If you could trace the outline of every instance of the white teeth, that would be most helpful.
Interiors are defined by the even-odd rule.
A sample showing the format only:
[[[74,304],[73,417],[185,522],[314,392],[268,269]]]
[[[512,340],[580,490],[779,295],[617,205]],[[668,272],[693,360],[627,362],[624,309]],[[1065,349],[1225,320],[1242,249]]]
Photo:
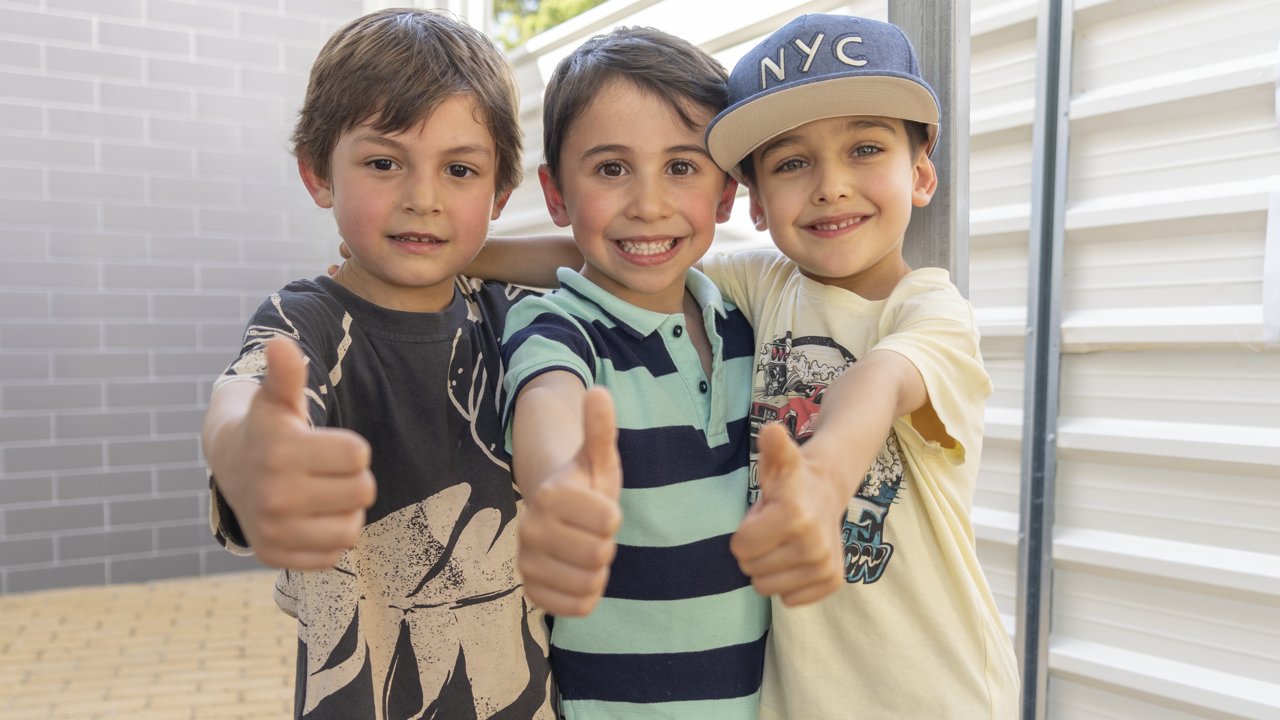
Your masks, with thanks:
[[[661,254],[671,249],[675,243],[675,239],[668,239],[668,240],[653,242],[635,242],[623,240],[618,241],[621,248],[625,253],[635,255],[645,256]]]
[[[440,241],[427,237],[394,236],[393,239],[402,242],[425,243],[436,243]]]
[[[847,219],[836,223],[823,223],[814,225],[815,229],[823,231],[832,231],[842,229],[857,224],[857,219]]]

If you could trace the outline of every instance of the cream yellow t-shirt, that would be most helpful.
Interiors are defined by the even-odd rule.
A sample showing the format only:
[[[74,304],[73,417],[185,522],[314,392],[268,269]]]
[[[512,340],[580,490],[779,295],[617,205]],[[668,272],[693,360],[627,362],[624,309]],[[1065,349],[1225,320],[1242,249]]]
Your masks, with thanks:
[[[1013,649],[978,561],[969,517],[982,441],[984,403],[992,388],[983,366],[971,308],[941,269],[925,268],[907,274],[887,299],[875,301],[804,277],[793,262],[773,250],[714,255],[703,260],[703,271],[745,312],[755,328],[757,349],[751,422],[754,433],[762,422],[781,421],[801,443],[815,430],[825,388],[848,367],[873,349],[889,349],[910,359],[924,379],[931,403],[955,446],[948,448],[925,440],[906,417],[897,419],[883,450],[849,504],[844,529],[846,584],[822,602],[790,609],[774,598],[762,696],[761,719],[816,720],[1007,720],[1016,717],[1019,682]],[[752,457],[751,481],[754,490],[756,457]]]

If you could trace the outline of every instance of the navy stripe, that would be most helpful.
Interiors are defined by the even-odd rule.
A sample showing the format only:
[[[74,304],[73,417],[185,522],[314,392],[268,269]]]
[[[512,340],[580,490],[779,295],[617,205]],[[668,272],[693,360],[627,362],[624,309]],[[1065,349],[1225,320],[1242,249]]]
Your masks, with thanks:
[[[510,365],[512,359],[521,346],[531,338],[540,336],[563,345],[565,349],[578,357],[589,368],[596,368],[594,352],[590,344],[583,336],[582,330],[568,318],[552,313],[544,312],[532,319],[527,325],[516,332],[503,344],[502,351],[504,363]]]
[[[619,545],[610,569],[610,578],[604,593],[606,597],[630,600],[668,601],[721,594],[749,586],[750,580],[741,571],[729,548],[731,533],[683,545],[671,547],[648,547]]]
[[[615,370],[620,371],[642,368],[655,377],[679,372],[660,335],[656,332],[640,339],[627,326],[611,326],[600,320],[571,315],[581,326],[562,315],[543,312],[510,337],[503,348],[504,358],[508,364],[521,345],[531,337],[540,336],[562,344],[591,367],[595,367],[596,358],[609,361]]]
[[[742,357],[754,357],[756,353],[754,341],[754,332],[746,318],[740,310],[734,308],[724,317],[717,315],[715,319],[716,328],[723,341],[722,356],[723,360],[729,360]]]
[[[619,429],[618,446],[624,470],[624,485],[629,488],[655,488],[698,479],[724,475],[746,466],[749,441],[748,419],[744,417],[725,424],[729,442],[716,447],[709,447],[705,433],[696,427],[686,425],[639,429]]]
[[[592,700],[616,702],[651,703],[727,699],[747,696],[756,692],[761,685],[766,634],[757,641],[704,651],[684,653],[619,655],[574,652],[552,647],[550,654],[553,675],[565,700]]]
[[[589,330],[601,360],[609,360],[615,370],[620,371],[643,368],[655,377],[677,373],[677,368],[659,332],[655,332],[642,338],[638,338],[625,326],[611,327],[598,320],[591,320]]]
[[[584,305],[589,306],[587,309],[593,308],[612,323],[622,329],[629,334],[635,339],[639,340],[642,336],[639,332],[631,329],[629,324],[610,312],[591,298],[571,286],[563,285],[554,293],[563,292],[573,295]]]

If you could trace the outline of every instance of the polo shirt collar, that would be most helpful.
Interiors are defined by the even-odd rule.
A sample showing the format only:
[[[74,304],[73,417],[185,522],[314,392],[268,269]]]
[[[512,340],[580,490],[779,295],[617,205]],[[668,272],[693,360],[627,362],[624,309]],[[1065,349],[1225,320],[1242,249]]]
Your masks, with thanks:
[[[659,329],[672,316],[637,307],[618,298],[584,277],[579,272],[562,266],[556,273],[561,287],[595,305],[619,326],[624,328],[638,338],[646,337]],[[722,295],[709,278],[691,267],[686,273],[685,286],[703,310],[703,316],[709,328],[714,328],[708,311],[712,311],[722,317],[727,317]]]

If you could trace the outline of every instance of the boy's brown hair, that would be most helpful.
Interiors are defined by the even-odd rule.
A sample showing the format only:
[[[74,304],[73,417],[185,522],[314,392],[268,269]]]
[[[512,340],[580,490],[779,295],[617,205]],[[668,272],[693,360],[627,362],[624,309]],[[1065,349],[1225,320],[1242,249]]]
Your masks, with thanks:
[[[625,27],[589,39],[558,64],[548,81],[544,96],[543,117],[544,158],[552,177],[558,177],[559,155],[572,122],[587,110],[605,83],[614,80],[626,80],[668,102],[688,128],[695,129],[696,123],[689,113],[689,106],[702,107],[714,114],[720,112],[728,103],[727,72],[723,66],[690,42],[653,28]]]
[[[518,186],[522,175],[522,134],[518,117],[518,93],[513,70],[505,56],[484,34],[442,12],[399,8],[373,12],[346,24],[325,43],[312,67],[307,91],[292,138],[295,156],[307,163],[319,177],[330,178],[330,156],[341,134],[372,118],[377,132],[394,133],[407,130],[426,118],[444,100],[459,93],[471,95],[497,147],[496,189],[499,195]]]

